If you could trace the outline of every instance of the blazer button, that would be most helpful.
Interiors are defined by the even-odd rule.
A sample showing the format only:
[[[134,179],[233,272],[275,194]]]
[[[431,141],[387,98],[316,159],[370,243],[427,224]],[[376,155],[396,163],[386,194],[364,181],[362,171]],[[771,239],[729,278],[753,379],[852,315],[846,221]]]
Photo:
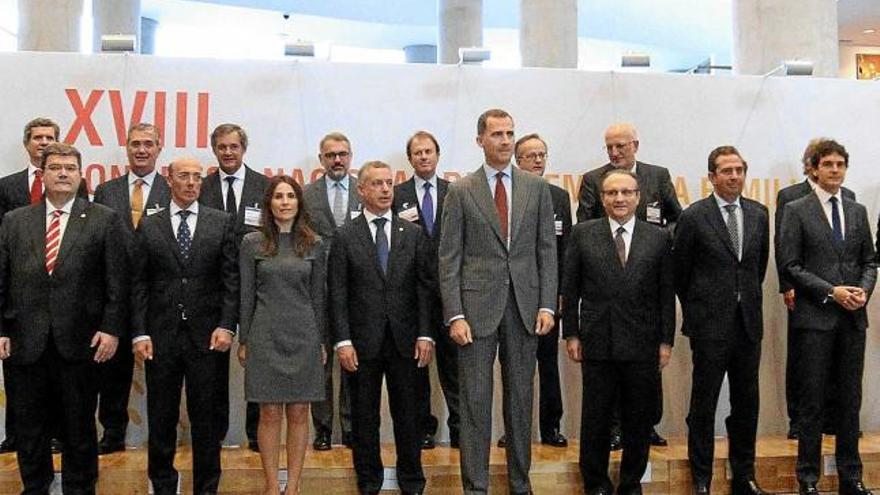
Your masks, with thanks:
[[[177,307],[177,309],[182,311],[183,309],[184,311],[184,305],[182,304],[178,304]]]
[[[188,283],[188,279],[186,278],[182,278],[181,281],[182,284],[185,285]]]

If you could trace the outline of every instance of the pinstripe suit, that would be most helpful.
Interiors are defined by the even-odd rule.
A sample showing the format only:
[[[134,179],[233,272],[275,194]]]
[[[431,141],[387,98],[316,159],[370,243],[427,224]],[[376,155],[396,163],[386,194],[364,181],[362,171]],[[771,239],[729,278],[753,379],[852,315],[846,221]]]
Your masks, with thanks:
[[[530,492],[529,479],[533,381],[538,341],[534,329],[539,307],[555,311],[557,292],[557,258],[551,192],[546,181],[511,167],[510,234],[508,244],[504,241],[484,166],[450,186],[445,200],[439,254],[440,287],[444,306],[444,320],[463,315],[471,327],[474,342],[460,348],[459,367],[461,422],[461,469],[465,494],[487,492],[489,451],[491,436],[492,370],[496,353],[500,347],[509,482],[511,493]]]

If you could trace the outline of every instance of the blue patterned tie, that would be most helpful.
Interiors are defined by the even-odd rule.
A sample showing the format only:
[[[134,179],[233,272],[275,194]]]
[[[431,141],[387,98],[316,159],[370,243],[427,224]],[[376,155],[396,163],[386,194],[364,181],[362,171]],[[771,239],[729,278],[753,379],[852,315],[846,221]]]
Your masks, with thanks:
[[[832,207],[832,222],[833,236],[834,240],[838,243],[843,243],[844,238],[843,235],[837,197],[832,196],[830,199]]]
[[[192,242],[192,238],[190,229],[187,222],[187,218],[192,212],[188,210],[182,210],[177,213],[181,218],[177,233],[177,242],[180,253],[183,258],[187,259]]]
[[[422,204],[421,206],[422,220],[426,230],[429,236],[433,235],[434,225],[434,203],[431,194],[431,190],[432,184],[426,181],[424,185],[424,194]]]
[[[379,217],[373,220],[373,222],[377,228],[375,239],[378,259],[380,265],[384,273],[387,273],[388,260],[389,256],[389,246],[388,239],[384,230],[384,226],[388,219]]]

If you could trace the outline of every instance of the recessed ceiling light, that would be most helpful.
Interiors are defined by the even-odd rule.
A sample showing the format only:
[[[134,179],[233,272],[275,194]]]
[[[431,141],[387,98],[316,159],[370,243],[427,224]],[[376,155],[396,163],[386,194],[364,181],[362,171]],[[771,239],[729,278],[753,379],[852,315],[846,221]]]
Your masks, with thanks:
[[[867,29],[865,29],[863,30],[863,34],[873,34],[877,31],[875,29],[871,28]]]

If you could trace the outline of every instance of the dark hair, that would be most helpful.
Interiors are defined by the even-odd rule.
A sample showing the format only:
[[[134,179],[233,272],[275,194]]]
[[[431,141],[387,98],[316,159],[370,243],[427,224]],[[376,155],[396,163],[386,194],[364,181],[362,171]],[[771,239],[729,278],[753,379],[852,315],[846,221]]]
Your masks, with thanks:
[[[60,142],[52,142],[43,151],[40,163],[40,168],[45,169],[46,164],[48,157],[53,155],[60,156],[73,156],[76,158],[78,167],[81,169],[82,160],[80,152],[74,146]]]
[[[57,142],[59,139],[60,129],[57,123],[48,118],[43,117],[39,117],[28,122],[25,126],[23,132],[23,144],[27,144],[31,137],[31,132],[34,127],[52,127],[54,131],[54,137]]]
[[[547,144],[541,136],[537,133],[530,133],[520,138],[515,142],[514,149],[514,155],[517,155],[519,149],[522,144],[527,141],[535,139],[540,141],[544,146],[546,150]]]
[[[246,151],[248,147],[248,138],[246,133],[242,127],[236,124],[226,123],[218,126],[214,129],[210,137],[211,146],[212,150],[216,148],[216,141],[221,137],[236,132],[239,137],[242,149]]]
[[[275,256],[278,252],[278,246],[279,230],[272,212],[271,204],[276,189],[282,182],[291,186],[297,199],[297,211],[292,228],[292,240],[295,254],[300,257],[305,256],[314,246],[318,242],[318,238],[311,226],[310,219],[305,206],[302,187],[291,177],[287,175],[279,175],[271,178],[262,202],[261,223],[260,231],[263,233],[262,252],[263,256]]]
[[[500,109],[495,108],[484,111],[479,117],[477,123],[477,134],[482,136],[485,131],[487,126],[487,122],[489,118],[507,118],[513,121],[512,117],[507,111]]]
[[[845,165],[848,167],[848,163],[849,155],[844,146],[832,139],[827,139],[816,144],[811,157],[810,161],[813,168],[817,168],[822,158],[835,153],[844,158]]]
[[[739,152],[734,146],[728,145],[724,145],[715,148],[710,153],[708,157],[708,172],[715,173],[717,166],[716,161],[720,156],[729,155],[734,155],[738,157],[743,164],[745,170],[748,168],[747,163],[742,157]]]
[[[418,138],[428,138],[432,141],[435,146],[435,150],[436,154],[440,155],[440,148],[437,139],[429,132],[424,130],[420,130],[415,133],[407,140],[406,147],[407,158],[411,160],[411,145],[414,140]]]

